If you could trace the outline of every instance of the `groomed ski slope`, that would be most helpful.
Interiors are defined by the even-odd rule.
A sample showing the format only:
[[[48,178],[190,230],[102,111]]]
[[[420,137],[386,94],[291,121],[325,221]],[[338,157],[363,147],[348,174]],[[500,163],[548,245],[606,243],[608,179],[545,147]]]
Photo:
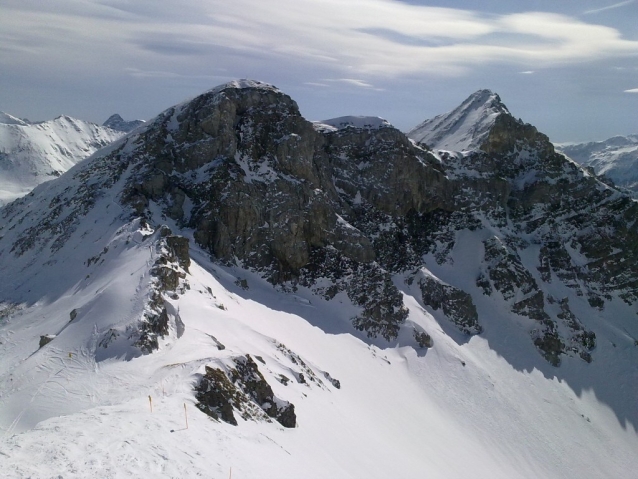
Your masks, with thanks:
[[[0,469],[4,478],[230,477],[237,478],[567,478],[630,478],[638,469],[638,436],[632,424],[622,420],[590,390],[575,392],[566,381],[555,378],[533,346],[520,348],[520,362],[542,365],[530,370],[515,368],[490,347],[490,327],[494,330],[502,312],[494,311],[494,323],[486,323],[486,336],[460,341],[421,307],[404,284],[411,321],[425,328],[433,337],[434,347],[428,350],[405,346],[410,335],[404,330],[396,346],[381,348],[348,332],[349,302],[326,302],[304,290],[279,293],[261,279],[244,271],[212,266],[191,241],[190,289],[170,303],[187,327],[181,339],[173,335],[155,353],[126,360],[124,351],[107,352],[92,341],[92,332],[107,326],[99,321],[121,315],[124,322],[141,313],[152,253],[144,242],[130,241],[94,272],[92,282],[77,285],[57,299],[32,306],[0,327],[0,350],[3,365],[0,380]],[[223,365],[232,357],[248,354],[265,360],[257,364],[278,397],[295,404],[298,425],[288,430],[278,424],[239,420],[239,426],[214,421],[195,408],[193,386],[206,366]],[[328,382],[302,384],[292,380],[285,386],[275,379],[282,374],[292,379],[297,368],[277,345],[282,344],[295,353],[322,379],[324,371],[341,382],[339,390]],[[84,319],[67,327],[53,342],[38,350],[39,335],[69,323],[68,310],[83,304]],[[589,368],[589,374],[603,374],[604,345],[591,366],[577,359],[566,360],[561,368]],[[502,341],[524,344],[513,326]],[[235,284],[239,276],[247,280],[248,291]],[[28,353],[20,344],[33,346]]]

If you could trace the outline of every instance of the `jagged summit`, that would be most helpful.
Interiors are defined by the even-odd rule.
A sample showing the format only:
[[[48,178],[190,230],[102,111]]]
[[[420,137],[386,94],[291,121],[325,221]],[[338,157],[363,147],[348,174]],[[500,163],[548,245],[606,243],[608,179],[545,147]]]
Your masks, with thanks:
[[[314,122],[315,128],[320,131],[335,131],[350,128],[370,130],[391,127],[393,126],[388,121],[382,118],[374,116],[344,116],[321,121]]]
[[[127,133],[131,131],[146,122],[143,120],[136,120],[126,121],[118,114],[113,114],[104,122],[102,126],[110,128],[116,131],[119,131]]]
[[[269,91],[277,93],[283,93],[277,87],[271,84],[257,80],[249,79],[237,79],[219,85],[203,93],[201,96],[212,94],[216,94],[226,90],[246,90]]]
[[[408,132],[407,136],[413,140],[422,143],[433,149],[459,151],[477,149],[487,137],[497,117],[503,114],[510,115],[509,110],[501,101],[499,95],[487,89],[483,89],[472,94],[459,106],[450,112],[425,121]]]

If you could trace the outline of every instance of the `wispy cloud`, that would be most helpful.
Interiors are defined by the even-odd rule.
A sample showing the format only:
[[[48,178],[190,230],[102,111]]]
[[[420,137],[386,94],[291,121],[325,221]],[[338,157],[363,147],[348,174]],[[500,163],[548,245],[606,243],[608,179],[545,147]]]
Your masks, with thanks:
[[[324,83],[314,82],[305,82],[302,84],[315,87],[329,87],[330,85]]]
[[[615,4],[603,7],[596,9],[588,10],[584,12],[583,11],[583,15],[586,15],[599,13],[605,11],[623,7],[631,4],[635,3],[635,0],[629,0],[621,2]]]
[[[526,70],[528,71],[521,71],[518,73],[523,74],[529,75],[530,74],[534,74],[535,72],[531,70]]]
[[[638,88],[636,88],[632,89],[624,90],[625,93],[638,93]]]
[[[363,80],[357,79],[345,78],[341,78],[339,79],[325,79],[322,81],[330,82],[334,82],[343,83],[363,88],[373,88],[375,87],[371,84]]]
[[[125,8],[116,0],[85,0],[69,3],[60,12],[53,8],[38,9],[29,3],[14,2],[0,18],[0,29],[7,40],[0,50],[0,62],[7,68],[19,66],[32,69],[35,62],[31,55],[21,53],[36,44],[45,67],[58,70],[68,67],[88,71],[84,66],[114,70],[133,65],[147,71],[164,71],[168,61],[172,71],[202,71],[207,65],[227,69],[231,75],[244,76],[263,68],[329,74],[362,88],[374,88],[373,84],[356,78],[392,78],[407,74],[450,76],[467,73],[477,66],[506,63],[535,68],[637,55],[638,41],[626,39],[615,29],[564,15],[537,12],[497,15],[487,15],[476,11],[409,4],[392,0],[352,0],[347,2],[306,0],[280,0],[276,12],[264,0],[184,0],[178,8],[167,2],[139,0]],[[602,8],[607,9],[629,5],[633,0]]]

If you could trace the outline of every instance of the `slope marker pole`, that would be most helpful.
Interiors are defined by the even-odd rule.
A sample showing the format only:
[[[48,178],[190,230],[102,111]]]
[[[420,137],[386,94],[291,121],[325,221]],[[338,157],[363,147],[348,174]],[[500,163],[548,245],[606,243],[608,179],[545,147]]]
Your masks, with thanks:
[[[187,410],[185,402],[184,404],[185,420],[186,425],[186,429],[188,429],[188,423]]]
[[[149,401],[150,409],[151,414],[153,412],[152,403],[152,399],[150,395],[148,397]]]

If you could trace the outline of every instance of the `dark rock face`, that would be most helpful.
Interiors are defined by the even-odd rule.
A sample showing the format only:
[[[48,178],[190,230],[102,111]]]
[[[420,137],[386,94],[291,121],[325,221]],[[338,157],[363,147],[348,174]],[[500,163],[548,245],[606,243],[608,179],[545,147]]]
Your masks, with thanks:
[[[296,425],[296,417],[293,404],[279,400],[274,395],[272,389],[258,369],[257,365],[251,357],[249,355],[235,359],[236,369],[230,371],[232,381],[239,387],[257,404],[263,409],[268,416],[275,419],[283,426],[289,428],[294,428]]]
[[[206,366],[206,373],[195,388],[198,402],[198,408],[215,419],[219,419],[234,425],[238,425],[233,410],[239,411],[243,419],[265,419],[272,418],[288,429],[296,427],[296,416],[293,404],[277,398],[250,355],[240,357],[233,359],[236,367],[229,370],[228,375],[220,369]]]
[[[415,329],[413,334],[414,338],[419,346],[419,347],[424,348],[430,348],[434,345],[433,341],[431,337],[428,333],[424,331],[420,331]]]
[[[402,133],[391,127],[372,130],[349,129],[321,133],[300,115],[296,103],[276,89],[257,86],[253,88],[223,88],[204,94],[185,106],[167,111],[143,135],[144,154],[154,161],[140,163],[123,199],[139,214],[144,214],[150,200],[161,203],[166,215],[194,229],[195,240],[222,263],[239,259],[243,265],[263,272],[273,283],[300,282],[311,287],[321,278],[339,276],[337,291],[346,291],[353,302],[364,309],[354,320],[354,326],[370,335],[393,339],[407,314],[398,291],[390,281],[390,272],[397,267],[390,261],[377,262],[377,250],[385,255],[383,244],[376,245],[368,238],[379,225],[373,215],[380,215],[387,221],[401,221],[406,212],[424,213],[437,208],[443,201],[445,179],[429,154],[413,146]]]
[[[559,356],[573,350],[575,329],[548,308],[544,285],[559,280],[600,308],[614,291],[630,302],[638,299],[638,278],[627,265],[638,262],[637,225],[629,220],[638,209],[629,199],[598,181],[557,152],[544,134],[512,117],[505,107],[491,106],[498,114],[492,124],[482,129],[480,148],[461,154],[442,152],[440,161],[392,127],[317,130],[301,116],[294,101],[274,88],[257,84],[250,88],[225,87],[208,92],[186,105],[168,110],[144,133],[142,155],[154,160],[139,163],[123,198],[141,215],[151,200],[161,205],[166,215],[195,230],[195,240],[221,262],[240,261],[243,266],[259,270],[274,283],[302,284],[329,299],[342,291],[363,310],[353,319],[353,326],[371,336],[394,340],[408,313],[390,276],[423,266],[423,255],[432,255],[439,264],[450,263],[458,231],[493,230],[492,238],[484,242],[484,266],[475,283],[484,293],[509,304],[512,312],[538,322],[531,334],[539,349],[554,364]],[[483,330],[470,293],[427,277],[419,280],[425,304],[439,310],[463,332],[475,335]],[[538,262],[531,271],[520,259],[521,253],[540,243]],[[582,358],[590,351],[582,343],[577,352]],[[574,260],[574,253],[589,258],[585,264]],[[326,278],[332,285],[327,288],[314,288]],[[572,336],[566,337],[559,325],[564,323]]]
[[[196,387],[196,398],[198,402],[197,407],[204,412],[215,419],[220,419],[228,423],[237,426],[237,421],[233,412],[233,406],[239,407],[243,399],[240,393],[229,380],[226,375],[221,369],[206,367],[206,373],[199,383]]]
[[[55,339],[55,335],[42,335],[44,336],[40,336],[39,347],[40,348],[44,347],[46,345]]]
[[[112,114],[102,125],[117,131],[129,132],[146,122],[139,120],[125,121],[119,114]]]
[[[168,313],[163,294],[177,294],[188,286],[186,275],[190,264],[189,247],[189,239],[174,235],[167,226],[161,226],[158,231],[159,240],[155,246],[158,256],[151,271],[153,279],[147,309],[138,328],[139,337],[135,343],[143,352],[150,353],[159,348],[159,340],[163,338],[169,334],[171,320],[173,320],[178,338],[183,334],[185,327],[178,314],[173,317]]]
[[[425,274],[417,281],[422,293],[423,304],[436,310],[441,309],[447,318],[451,321],[463,332],[468,335],[482,333],[482,328],[478,321],[478,314],[472,299],[471,295],[459,289],[444,283],[432,276]]]

